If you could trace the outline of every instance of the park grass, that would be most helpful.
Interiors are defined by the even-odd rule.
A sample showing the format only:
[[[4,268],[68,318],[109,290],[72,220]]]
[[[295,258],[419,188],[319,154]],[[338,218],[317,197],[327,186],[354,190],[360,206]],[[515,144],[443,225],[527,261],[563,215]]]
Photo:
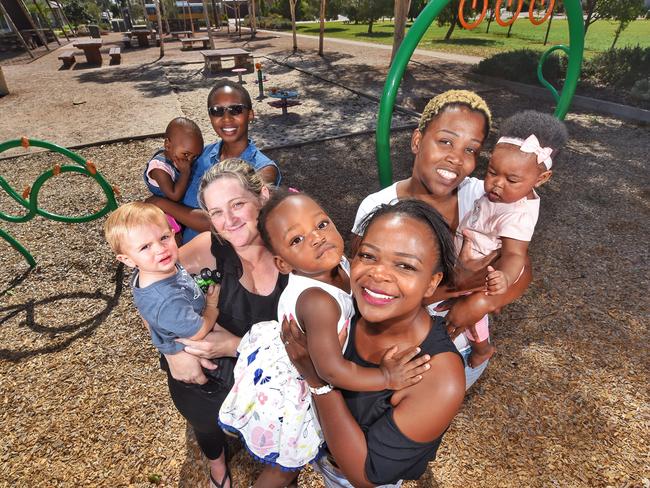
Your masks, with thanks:
[[[486,34],[487,20],[483,21],[476,29],[469,31],[456,28],[449,42],[443,40],[448,26],[439,27],[435,22],[430,26],[417,47],[432,50],[485,57],[501,52],[525,48],[543,51],[556,44],[569,44],[568,20],[559,18],[553,19],[547,45],[543,45],[547,27],[547,22],[539,26],[534,26],[524,17],[514,23],[510,38],[507,37],[507,27],[502,27],[495,22],[490,24],[490,32]],[[392,45],[394,22],[378,22],[373,25],[373,34],[367,34],[368,24],[345,24],[341,22],[326,22],[325,37],[340,38]],[[617,23],[609,21],[598,21],[589,27],[585,43],[585,56],[590,57],[609,49],[614,38]],[[650,47],[650,20],[635,20],[624,30],[615,47],[635,46]],[[298,33],[319,36],[319,23],[310,23],[298,24],[297,29]]]

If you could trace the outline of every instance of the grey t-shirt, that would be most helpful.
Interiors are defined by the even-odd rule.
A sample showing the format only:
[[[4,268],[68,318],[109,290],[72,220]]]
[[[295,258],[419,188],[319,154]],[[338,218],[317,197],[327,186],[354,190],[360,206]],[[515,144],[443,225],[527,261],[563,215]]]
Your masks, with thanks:
[[[180,338],[188,338],[197,333],[201,327],[203,319],[202,314],[205,304],[205,297],[196,283],[186,270],[177,264],[177,273],[143,288],[138,286],[139,274],[138,269],[134,272],[131,280],[134,302],[140,314],[149,323],[153,345],[163,354],[173,354],[182,350],[184,346],[174,340]]]

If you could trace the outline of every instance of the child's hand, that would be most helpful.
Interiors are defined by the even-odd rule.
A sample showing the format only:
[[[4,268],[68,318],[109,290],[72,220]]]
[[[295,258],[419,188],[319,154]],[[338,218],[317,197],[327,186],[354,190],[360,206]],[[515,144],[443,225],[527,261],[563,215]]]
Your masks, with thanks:
[[[184,173],[189,173],[191,170],[192,165],[192,161],[184,158],[180,158],[182,159],[177,159],[173,160],[173,161],[179,172]]]
[[[216,284],[213,284],[208,287],[206,294],[206,307],[211,307],[218,308],[219,295],[220,291],[220,285]]]
[[[509,281],[505,273],[499,270],[495,270],[491,265],[487,267],[488,274],[486,278],[487,290],[486,295],[495,295],[504,294],[509,286]]]
[[[397,390],[402,389],[417,383],[422,379],[422,374],[427,371],[430,367],[428,363],[431,357],[427,354],[420,357],[413,359],[420,351],[420,347],[412,347],[397,353],[397,346],[393,346],[383,356],[380,363],[380,368],[386,380],[386,388],[392,390]]]

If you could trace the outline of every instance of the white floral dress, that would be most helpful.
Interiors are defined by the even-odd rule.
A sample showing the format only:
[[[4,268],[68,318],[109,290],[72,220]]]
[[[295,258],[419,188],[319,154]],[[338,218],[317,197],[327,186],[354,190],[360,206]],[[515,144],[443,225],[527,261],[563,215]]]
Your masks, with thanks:
[[[224,430],[238,434],[253,457],[265,463],[276,465],[286,470],[297,470],[320,457],[323,451],[323,437],[311,401],[308,386],[295,369],[288,357],[280,337],[282,316],[296,315],[296,302],[302,291],[311,288],[321,288],[332,296],[339,305],[342,312],[337,324],[337,333],[343,329],[354,314],[352,295],[338,288],[313,279],[291,274],[288,283],[279,300],[278,309],[278,321],[256,323],[242,339],[238,349],[239,357],[234,371],[235,383],[221,407],[219,415],[219,423]],[[349,263],[342,257],[341,267],[349,274]]]

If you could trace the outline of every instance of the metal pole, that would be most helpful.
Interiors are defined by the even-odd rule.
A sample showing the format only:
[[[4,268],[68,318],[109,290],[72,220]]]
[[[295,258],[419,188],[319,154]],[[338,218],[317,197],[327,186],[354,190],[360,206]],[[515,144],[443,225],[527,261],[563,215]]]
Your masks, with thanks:
[[[25,49],[33,59],[34,56],[26,42],[19,31],[11,18],[8,14],[1,1],[0,3],[0,8],[4,17],[11,28],[17,36]]]

